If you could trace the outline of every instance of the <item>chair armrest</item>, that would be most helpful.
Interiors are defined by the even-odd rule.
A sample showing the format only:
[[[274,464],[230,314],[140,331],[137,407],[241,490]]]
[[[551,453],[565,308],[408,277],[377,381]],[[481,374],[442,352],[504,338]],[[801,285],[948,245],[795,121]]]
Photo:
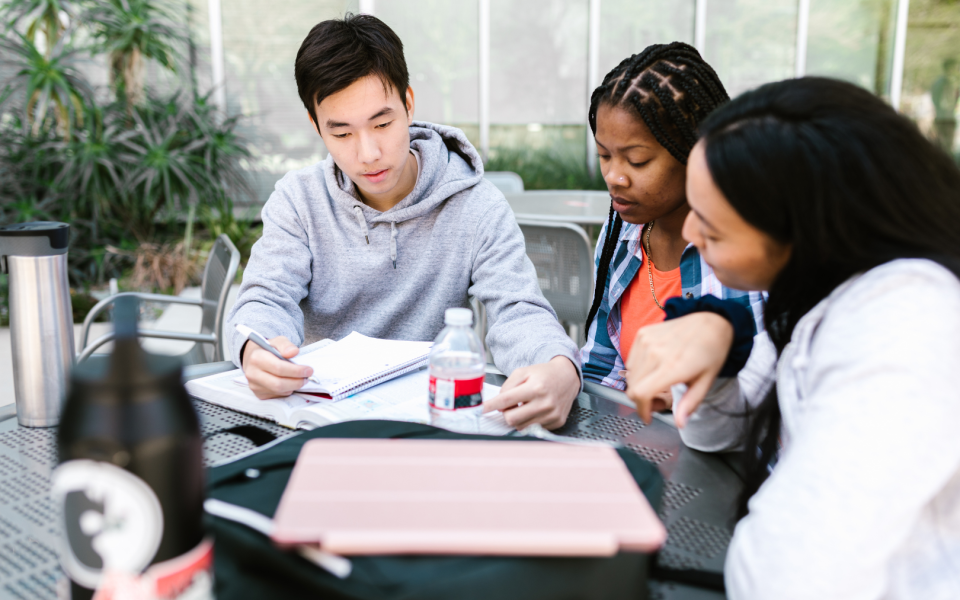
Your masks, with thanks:
[[[209,363],[185,366],[183,373],[183,382],[207,376],[234,370],[238,367],[231,361],[221,361]]]
[[[205,343],[216,344],[216,337],[212,334],[172,332],[154,330],[138,330],[138,337],[186,341],[192,341],[198,343]],[[110,332],[97,339],[81,351],[76,360],[76,364],[80,364],[92,355],[95,350],[116,338],[115,332]]]
[[[159,303],[178,304],[200,306],[204,305],[202,299],[183,298],[175,296],[134,292],[122,292],[108,297],[97,303],[87,314],[84,320],[79,342],[78,347],[78,353],[82,352],[86,347],[89,334],[89,330],[96,317],[117,300],[118,298],[128,296],[136,297],[142,301],[146,301]]]
[[[216,336],[213,334],[178,332],[165,331],[161,330],[148,330],[140,329],[137,333],[138,337],[185,341],[192,341],[198,343],[205,343],[216,344]]]

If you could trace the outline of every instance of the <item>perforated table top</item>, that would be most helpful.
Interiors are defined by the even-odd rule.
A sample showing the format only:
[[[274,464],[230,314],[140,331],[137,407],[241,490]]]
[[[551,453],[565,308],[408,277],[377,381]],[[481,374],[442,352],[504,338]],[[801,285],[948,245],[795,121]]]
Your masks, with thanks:
[[[682,447],[676,429],[656,418],[650,426],[644,425],[631,408],[592,394],[580,394],[565,427],[555,433],[579,438],[617,441],[659,467],[667,481],[661,512],[669,533],[667,544],[658,556],[661,566],[705,569],[721,573],[732,525],[733,503],[740,486],[736,474],[719,458]],[[56,552],[60,534],[56,511],[49,497],[50,475],[57,460],[54,429],[19,428],[15,417],[0,421],[0,599],[35,600],[57,598],[57,584],[63,579]],[[196,400],[204,437],[204,465],[211,466],[256,448],[251,440],[221,431],[239,425],[254,425],[284,438],[297,433],[262,420]],[[651,582],[652,599],[720,599],[724,595],[678,584]]]

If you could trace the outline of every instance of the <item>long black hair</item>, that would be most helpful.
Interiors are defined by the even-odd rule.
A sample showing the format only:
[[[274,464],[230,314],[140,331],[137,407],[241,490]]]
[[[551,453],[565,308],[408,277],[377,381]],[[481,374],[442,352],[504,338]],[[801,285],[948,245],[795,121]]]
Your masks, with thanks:
[[[953,262],[960,257],[960,171],[948,155],[921,135],[917,127],[879,98],[857,86],[837,80],[813,77],[771,83],[742,95],[715,112],[701,125],[709,171],[718,187],[743,219],[775,240],[792,245],[791,257],[771,286],[764,315],[766,328],[779,354],[788,343],[798,320],[847,278],[898,257],[941,257]],[[746,436],[748,466],[745,488],[739,503],[739,518],[747,514],[747,502],[767,477],[769,464],[777,452],[781,418],[775,385],[753,415]]]
[[[702,120],[718,106],[729,100],[728,94],[714,71],[691,45],[680,42],[652,45],[624,60],[604,77],[602,84],[592,93],[588,118],[593,134],[597,131],[597,113],[601,104],[626,107],[643,120],[658,141],[681,164],[686,165],[689,154],[698,139],[698,129]],[[611,202],[597,276],[594,297],[585,326],[587,333],[599,309],[606,287],[610,263],[624,222],[614,211]]]

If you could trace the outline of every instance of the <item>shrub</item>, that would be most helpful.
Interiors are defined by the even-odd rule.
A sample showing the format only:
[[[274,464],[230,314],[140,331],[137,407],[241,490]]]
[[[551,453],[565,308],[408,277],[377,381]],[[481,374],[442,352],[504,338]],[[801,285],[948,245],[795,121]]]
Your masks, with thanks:
[[[240,161],[250,155],[243,140],[236,132],[238,117],[222,118],[205,98],[179,89],[165,95],[151,94],[143,85],[143,58],[152,58],[172,71],[179,58],[176,48],[185,39],[166,4],[158,0],[12,0],[0,13],[10,34],[0,41],[0,59],[14,67],[14,75],[0,86],[0,224],[43,219],[64,221],[71,224],[70,275],[72,285],[100,284],[136,265],[153,264],[153,257],[173,250],[182,235],[182,215],[191,210],[232,215],[232,199],[252,194]],[[111,66],[111,99],[98,99],[76,69],[77,60],[103,54]],[[64,14],[68,23],[89,23],[93,47],[74,48],[74,26],[61,27]],[[191,279],[193,271],[185,269],[186,279],[175,277],[174,288]],[[193,261],[188,243],[183,250],[183,259]]]
[[[604,190],[608,189],[598,171],[594,177],[590,176],[582,154],[560,146],[559,149],[533,149],[528,147],[512,148],[498,148],[492,151],[485,167],[486,171],[513,171],[520,175],[524,182],[525,189],[567,189]]]

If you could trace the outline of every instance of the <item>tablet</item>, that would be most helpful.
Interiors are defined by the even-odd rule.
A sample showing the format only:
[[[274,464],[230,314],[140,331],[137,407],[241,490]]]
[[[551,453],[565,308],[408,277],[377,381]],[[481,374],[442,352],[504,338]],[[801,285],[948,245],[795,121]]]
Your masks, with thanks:
[[[348,555],[397,554],[438,554],[548,556],[610,556],[620,551],[652,553],[666,541],[666,530],[614,448],[527,441],[376,439],[316,439],[305,443],[277,510],[272,539],[280,545],[311,544],[333,553]]]

